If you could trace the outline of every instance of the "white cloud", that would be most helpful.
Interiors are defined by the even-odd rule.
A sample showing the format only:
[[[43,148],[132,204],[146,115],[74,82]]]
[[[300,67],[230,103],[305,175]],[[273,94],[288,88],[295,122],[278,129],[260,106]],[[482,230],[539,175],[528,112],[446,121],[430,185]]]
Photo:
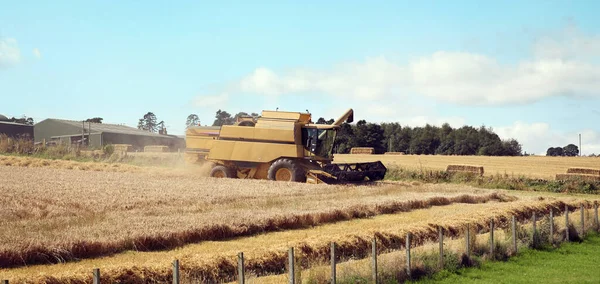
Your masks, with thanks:
[[[253,93],[265,95],[278,95],[283,93],[287,93],[301,91],[308,89],[306,82],[299,73],[297,76],[286,77],[282,77],[267,68],[259,67],[239,82],[239,91],[249,93]]]
[[[222,109],[227,106],[226,105],[229,100],[229,94],[227,93],[220,93],[222,94],[214,95],[200,95],[195,98],[192,102],[194,106],[203,108],[207,108],[211,109],[218,108]]]
[[[393,62],[384,57],[367,58],[362,62],[356,62],[341,64],[327,70],[293,69],[285,72],[277,72],[266,67],[258,68],[237,82],[231,83],[227,89],[228,93],[248,93],[272,96],[305,93],[313,93],[362,100],[400,100],[417,96],[425,96],[436,100],[465,105],[495,105],[528,103],[555,96],[577,96],[600,97],[600,62],[586,59],[600,57],[600,36],[582,34],[574,28],[555,37],[544,37],[533,43],[533,57],[511,64],[502,64],[492,57],[482,54],[460,52],[440,51],[411,60],[405,63]]]
[[[593,153],[600,154],[600,132],[589,129],[579,130],[581,131],[561,132],[557,131],[551,128],[549,124],[540,122],[536,123],[525,123],[518,121],[512,124],[514,125],[499,127],[494,127],[494,131],[503,139],[513,138],[519,141],[523,146],[523,150],[535,154],[544,155],[549,147],[563,147],[569,144],[573,144],[578,145],[578,135],[582,133],[582,154],[587,155]]]
[[[412,64],[412,71],[414,90],[420,94],[450,102],[468,105],[493,105],[515,103],[525,103],[539,100],[548,97],[564,95],[600,96],[600,66],[578,61],[567,61],[560,59],[548,59],[529,61],[524,61],[515,66],[503,66],[487,56],[472,54],[439,52]]]
[[[21,55],[18,46],[16,39],[10,38],[0,38],[0,67],[5,67],[12,66],[20,62]]]
[[[551,35],[547,35],[538,39],[534,44],[533,49],[534,56],[541,59],[548,58],[558,58],[568,60],[583,60],[600,57],[600,35],[586,35],[574,26],[571,25],[560,31]]]
[[[41,59],[42,55],[39,49],[38,48],[34,48],[32,52],[33,52],[33,54],[37,59]]]
[[[383,57],[369,58],[363,63],[343,64],[332,70],[325,71],[297,69],[283,74],[278,74],[265,67],[260,67],[233,85],[234,91],[272,96],[277,95],[310,92],[317,92],[334,95],[363,99],[381,98],[388,94],[402,76],[403,72],[399,67],[389,62]]]

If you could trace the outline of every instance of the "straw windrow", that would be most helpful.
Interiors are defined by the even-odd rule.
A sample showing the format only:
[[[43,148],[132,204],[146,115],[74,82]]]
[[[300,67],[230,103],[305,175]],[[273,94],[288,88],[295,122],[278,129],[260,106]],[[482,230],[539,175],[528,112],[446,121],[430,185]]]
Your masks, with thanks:
[[[387,202],[371,206],[358,205],[340,209],[314,213],[296,215],[292,214],[273,217],[254,224],[217,224],[196,229],[165,234],[147,235],[114,242],[82,241],[58,244],[51,246],[43,244],[26,246],[10,250],[0,251],[0,266],[5,268],[36,264],[58,263],[110,255],[128,250],[145,251],[152,251],[176,248],[188,244],[209,241],[221,240],[254,235],[262,233],[284,230],[307,228],[319,225],[360,218],[366,218],[382,214],[390,214],[458,203],[472,204],[485,203],[491,201],[509,202],[517,199],[514,197],[496,193],[484,195],[461,195],[453,197],[434,197],[423,200],[397,201]]]
[[[216,283],[233,281],[236,273],[237,264],[235,258],[231,257],[222,257],[206,262],[198,262],[182,260],[184,273],[191,279],[205,283]],[[494,221],[497,229],[509,228],[512,216],[519,222],[527,222],[531,219],[534,212],[539,216],[550,213],[548,211],[561,212],[566,206],[570,212],[576,210],[580,207],[578,202],[551,201],[534,203],[506,209],[494,212]],[[130,267],[104,269],[103,280],[108,282],[145,283],[149,281],[159,281],[167,282],[172,277],[171,270],[167,268],[147,267]],[[246,273],[258,276],[280,273],[285,270],[287,251],[281,250],[252,257],[245,260]],[[439,224],[431,223],[426,226],[410,229],[412,246],[420,246],[438,239],[438,227],[442,225],[446,238],[454,238],[462,236],[467,221]],[[342,261],[351,258],[364,258],[368,256],[371,250],[371,243],[372,235],[357,234],[343,237],[335,240],[337,247],[337,253]],[[320,243],[302,243],[295,245],[298,255],[303,260],[299,263],[304,269],[312,263],[326,263],[330,254],[330,243],[325,241]],[[401,231],[397,233],[375,233],[379,249],[385,251],[402,249],[407,231]],[[27,279],[29,283],[91,283],[91,276],[87,274],[74,274],[66,276],[57,277],[39,276]],[[467,223],[480,233],[488,232],[489,218],[488,214],[481,214],[481,217]],[[592,207],[590,202],[584,202],[586,208]]]

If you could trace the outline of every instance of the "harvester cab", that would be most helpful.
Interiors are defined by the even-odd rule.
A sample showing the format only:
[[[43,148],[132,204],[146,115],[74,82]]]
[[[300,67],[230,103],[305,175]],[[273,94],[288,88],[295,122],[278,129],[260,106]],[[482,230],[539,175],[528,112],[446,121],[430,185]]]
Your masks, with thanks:
[[[353,110],[349,109],[332,124],[313,124],[310,113],[271,111],[263,111],[261,117],[239,119],[235,124],[218,127],[190,127],[186,132],[186,160],[194,163],[208,161],[214,164],[210,174],[213,177],[266,179],[272,180],[317,183],[341,183],[382,180],[387,170],[381,162],[343,164],[333,163],[333,151],[337,132],[343,122],[353,122]]]

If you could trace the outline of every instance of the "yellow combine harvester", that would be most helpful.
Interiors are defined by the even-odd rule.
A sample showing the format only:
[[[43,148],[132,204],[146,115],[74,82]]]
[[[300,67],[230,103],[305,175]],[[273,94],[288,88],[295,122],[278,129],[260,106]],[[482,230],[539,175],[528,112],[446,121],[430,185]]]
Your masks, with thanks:
[[[353,109],[349,110],[331,125],[313,124],[310,113],[274,111],[263,111],[259,118],[241,118],[233,125],[227,125],[220,127],[189,127],[186,132],[186,159],[192,163],[209,161],[215,164],[209,176],[225,178],[245,178],[316,183],[340,183],[382,180],[387,170],[380,161],[369,163],[333,164],[333,148],[337,131],[343,122],[353,122]]]

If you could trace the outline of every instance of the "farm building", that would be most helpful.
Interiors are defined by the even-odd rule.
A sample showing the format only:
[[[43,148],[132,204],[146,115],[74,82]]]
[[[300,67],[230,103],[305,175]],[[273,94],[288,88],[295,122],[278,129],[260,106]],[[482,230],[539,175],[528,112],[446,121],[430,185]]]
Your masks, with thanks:
[[[169,150],[174,151],[185,148],[185,144],[184,139],[171,135],[163,135],[140,130],[129,126],[112,124],[98,123],[57,119],[46,119],[34,125],[35,142],[54,141],[62,143],[81,144],[83,139],[83,144],[88,145],[93,148],[100,148],[106,145],[113,144],[131,144],[134,151],[143,151],[145,146],[160,145],[169,147]]]
[[[33,126],[19,123],[10,122],[8,118],[0,114],[0,135],[5,135],[12,138],[16,138],[33,139],[34,133]]]

